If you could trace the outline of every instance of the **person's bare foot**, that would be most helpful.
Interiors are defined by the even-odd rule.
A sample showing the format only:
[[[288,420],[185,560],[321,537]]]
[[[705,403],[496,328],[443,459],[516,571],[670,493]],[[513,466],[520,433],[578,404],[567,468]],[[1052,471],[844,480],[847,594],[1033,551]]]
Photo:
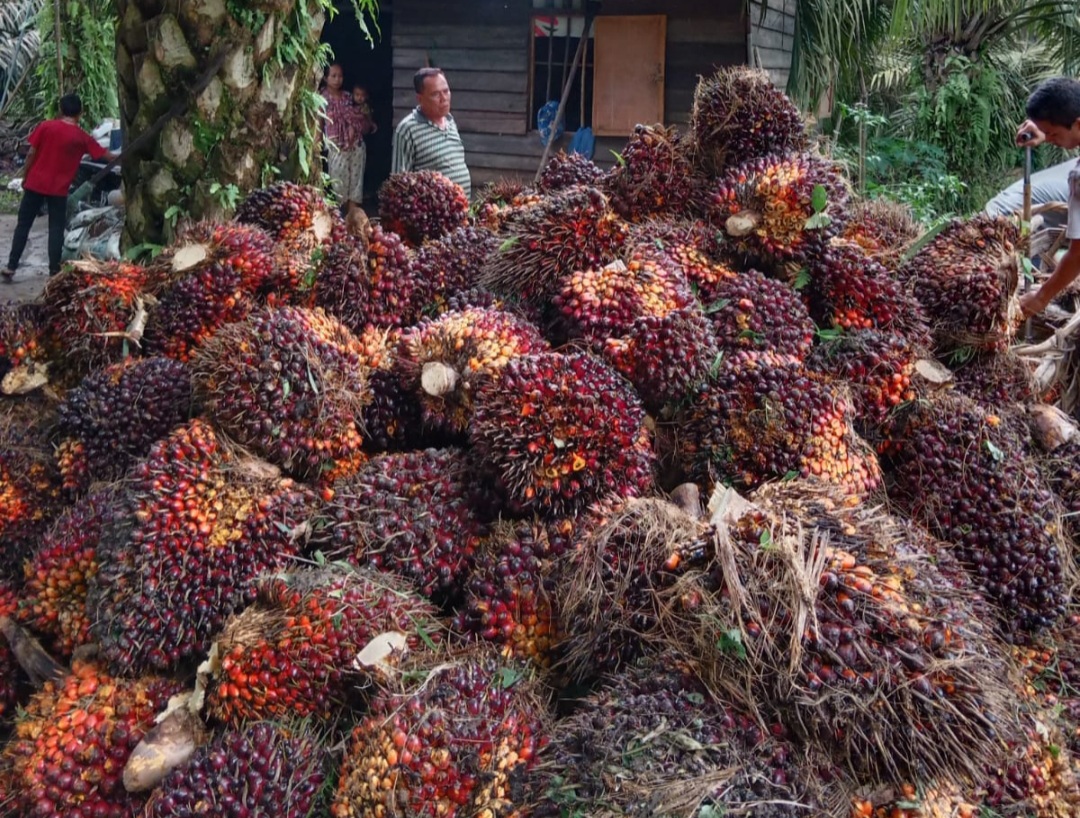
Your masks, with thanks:
[[[2,268],[4,269],[0,269],[0,278],[7,282],[11,282],[13,280],[15,273],[13,270],[7,267]]]

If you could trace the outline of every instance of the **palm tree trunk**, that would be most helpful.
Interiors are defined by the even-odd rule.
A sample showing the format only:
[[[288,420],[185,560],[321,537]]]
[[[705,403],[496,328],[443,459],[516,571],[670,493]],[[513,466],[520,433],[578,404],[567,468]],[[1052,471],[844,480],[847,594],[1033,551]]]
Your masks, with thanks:
[[[269,177],[311,181],[318,177],[318,110],[315,104],[320,37],[325,18],[324,0],[248,0],[232,3],[221,0],[118,0],[117,54],[121,113],[127,144],[146,131],[180,99],[187,101],[186,111],[168,122],[156,137],[124,159],[122,169],[126,200],[125,246],[168,241],[176,215],[192,219],[221,217],[229,206],[229,193],[239,196],[263,184]],[[192,98],[191,89],[225,49],[224,62],[203,90]]]

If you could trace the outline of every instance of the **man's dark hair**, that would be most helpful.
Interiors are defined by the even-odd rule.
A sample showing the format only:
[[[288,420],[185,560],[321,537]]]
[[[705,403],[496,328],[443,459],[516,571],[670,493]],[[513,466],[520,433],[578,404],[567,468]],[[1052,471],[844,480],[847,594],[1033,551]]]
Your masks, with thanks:
[[[63,116],[73,117],[81,115],[82,111],[82,103],[80,97],[73,93],[62,96],[59,103],[59,110]]]
[[[1034,122],[1043,121],[1067,128],[1072,127],[1080,117],[1080,81],[1066,77],[1057,77],[1045,81],[1036,88],[1027,101],[1026,110],[1027,117]]]
[[[444,73],[442,69],[434,67],[425,67],[418,70],[414,76],[414,87],[417,94],[422,93],[426,79],[430,77],[443,76]]]

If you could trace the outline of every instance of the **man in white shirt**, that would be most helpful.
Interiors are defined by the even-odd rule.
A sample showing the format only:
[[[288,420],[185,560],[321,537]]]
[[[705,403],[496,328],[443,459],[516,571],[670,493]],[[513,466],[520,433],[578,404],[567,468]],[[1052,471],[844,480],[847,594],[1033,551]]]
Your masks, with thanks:
[[[1017,132],[1017,144],[1023,146],[1035,146],[1045,141],[1067,150],[1080,148],[1080,80],[1061,77],[1042,82],[1031,95],[1026,106],[1027,119]],[[1071,243],[1051,276],[1038,288],[1021,296],[1021,308],[1025,317],[1040,313],[1067,286],[1080,275],[1080,161],[1069,174],[1069,201],[1066,237]]]

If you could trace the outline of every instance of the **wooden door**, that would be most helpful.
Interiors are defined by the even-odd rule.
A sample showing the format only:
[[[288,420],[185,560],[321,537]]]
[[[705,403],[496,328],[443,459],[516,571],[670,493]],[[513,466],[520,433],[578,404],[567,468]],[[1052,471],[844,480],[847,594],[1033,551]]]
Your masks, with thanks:
[[[596,136],[629,136],[637,123],[651,124],[664,122],[664,79],[666,28],[667,15],[636,15],[632,16],[599,16],[594,23],[595,66],[592,127]]]

